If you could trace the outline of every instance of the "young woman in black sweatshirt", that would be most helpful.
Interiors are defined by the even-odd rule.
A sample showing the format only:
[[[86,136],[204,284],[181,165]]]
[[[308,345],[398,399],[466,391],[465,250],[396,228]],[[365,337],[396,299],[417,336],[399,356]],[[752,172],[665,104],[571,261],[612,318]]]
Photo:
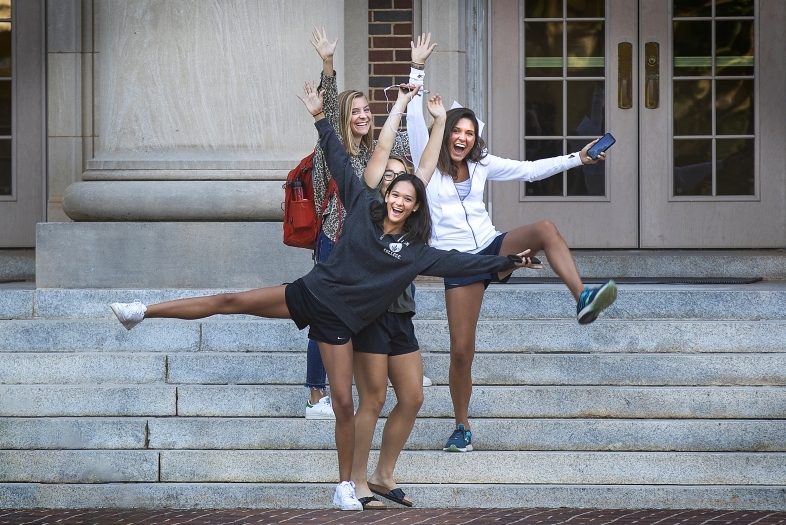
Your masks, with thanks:
[[[313,116],[329,169],[339,188],[339,196],[347,211],[341,242],[336,245],[328,261],[315,267],[307,275],[291,284],[239,292],[183,299],[146,306],[141,303],[114,303],[110,306],[122,324],[129,330],[146,318],[198,319],[217,314],[246,314],[269,318],[292,319],[301,330],[309,325],[309,337],[318,341],[330,384],[336,421],[335,432],[340,481],[334,496],[334,504],[344,510],[363,510],[355,495],[351,477],[354,443],[354,409],[352,395],[353,351],[351,337],[385,311],[417,275],[444,276],[468,276],[486,272],[499,272],[527,265],[526,251],[516,256],[483,256],[435,249],[428,246],[431,224],[423,183],[413,175],[400,175],[387,188],[384,203],[379,203],[368,193],[355,173],[348,155],[322,111],[322,98],[314,83],[305,83],[305,96],[298,96]]]

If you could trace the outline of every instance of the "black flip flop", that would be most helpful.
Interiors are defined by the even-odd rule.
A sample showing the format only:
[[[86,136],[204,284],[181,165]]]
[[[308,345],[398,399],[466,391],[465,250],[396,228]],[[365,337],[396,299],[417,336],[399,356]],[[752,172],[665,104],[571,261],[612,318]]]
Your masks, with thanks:
[[[369,503],[373,501],[381,503],[376,497],[372,496],[368,497],[362,497],[357,499],[362,505],[364,510],[387,510],[387,506],[383,504],[380,506],[368,506]]]
[[[406,495],[401,488],[389,489],[380,485],[368,483],[369,488],[372,492],[389,500],[404,506],[412,507],[413,503],[404,499]]]

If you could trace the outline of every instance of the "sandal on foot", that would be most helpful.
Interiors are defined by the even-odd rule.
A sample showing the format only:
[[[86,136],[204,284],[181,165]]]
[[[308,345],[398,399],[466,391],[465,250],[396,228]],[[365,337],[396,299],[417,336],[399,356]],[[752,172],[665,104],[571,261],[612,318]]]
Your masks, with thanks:
[[[369,482],[368,486],[371,491],[376,494],[396,503],[409,507],[413,507],[413,502],[406,495],[401,488],[390,489],[381,485],[374,484]]]
[[[364,510],[387,510],[387,506],[383,503],[373,496],[368,497],[362,497],[357,499],[362,505]],[[378,504],[372,504],[372,502],[376,502]]]

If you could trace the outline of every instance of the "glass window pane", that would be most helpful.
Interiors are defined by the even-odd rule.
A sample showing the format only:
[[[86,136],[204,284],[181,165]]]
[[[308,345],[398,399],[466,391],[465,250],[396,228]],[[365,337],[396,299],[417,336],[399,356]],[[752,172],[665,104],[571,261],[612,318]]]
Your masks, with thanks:
[[[11,135],[12,112],[11,97],[11,83],[9,79],[4,81],[0,81],[0,135]]]
[[[525,85],[525,109],[526,113],[525,136],[560,136],[564,135],[562,123],[562,81],[528,81]]]
[[[753,75],[754,65],[754,28],[752,19],[743,21],[716,21],[716,75]]]
[[[605,162],[599,162],[595,164],[584,165],[568,170],[567,175],[567,196],[605,196]],[[570,151],[578,151],[587,144],[590,140],[570,140],[569,145]]]
[[[683,17],[712,16],[712,0],[674,0],[673,6],[674,17]]]
[[[537,160],[562,155],[563,151],[562,140],[525,140],[526,160]],[[526,196],[563,196],[563,177],[560,173],[552,176],[535,182],[529,182],[525,183],[525,192]]]
[[[530,18],[562,18],[562,0],[525,0],[525,17]]]
[[[754,83],[753,79],[738,79],[736,80],[716,80],[716,133],[720,135],[754,135]]]
[[[0,140],[0,195],[4,196],[13,194],[11,164],[11,139],[6,139],[4,140]]]
[[[11,77],[11,22],[0,22],[0,77]]]
[[[710,80],[690,80],[688,81],[674,81],[673,102],[674,136],[694,135],[712,135],[712,85]]]
[[[604,81],[568,81],[567,86],[567,134],[571,135],[596,137],[604,134],[604,114],[605,104]],[[577,150],[573,145],[573,150]]]
[[[712,195],[712,140],[674,140],[674,196],[681,196]]]
[[[11,18],[11,0],[0,0],[0,18]]]
[[[732,16],[753,16],[754,14],[753,0],[716,0],[716,12],[715,16],[721,17]]]
[[[527,22],[525,26],[525,76],[562,76],[563,56],[562,35],[563,27],[561,22],[551,22],[537,23]]]
[[[754,195],[755,182],[754,177],[754,139],[718,139],[716,146],[718,160],[716,170],[716,195]]]
[[[605,76],[604,46],[605,40],[604,21],[593,22],[567,23],[567,66],[568,76]]]
[[[673,23],[674,29],[674,76],[702,76],[711,74],[712,58],[712,21],[681,21]]]
[[[587,18],[594,17],[601,18],[605,16],[604,9],[604,0],[567,0],[567,17],[572,18]]]

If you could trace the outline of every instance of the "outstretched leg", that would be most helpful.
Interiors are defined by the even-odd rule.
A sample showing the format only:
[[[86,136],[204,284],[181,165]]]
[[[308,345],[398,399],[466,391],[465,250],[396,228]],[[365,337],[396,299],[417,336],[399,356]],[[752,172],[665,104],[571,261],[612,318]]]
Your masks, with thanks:
[[[519,227],[507,232],[500,249],[500,255],[516,254],[530,248],[530,255],[534,255],[543,250],[552,269],[562,279],[573,295],[575,300],[578,301],[584,286],[570,251],[564,239],[551,221],[541,221],[536,223]],[[501,272],[499,277],[504,277],[514,270]]]
[[[228,293],[169,301],[148,306],[144,318],[174,318],[192,320],[211,316],[217,314],[247,314],[270,318],[290,318],[290,313],[286,304],[285,295],[286,285],[264,288],[236,293]]]

